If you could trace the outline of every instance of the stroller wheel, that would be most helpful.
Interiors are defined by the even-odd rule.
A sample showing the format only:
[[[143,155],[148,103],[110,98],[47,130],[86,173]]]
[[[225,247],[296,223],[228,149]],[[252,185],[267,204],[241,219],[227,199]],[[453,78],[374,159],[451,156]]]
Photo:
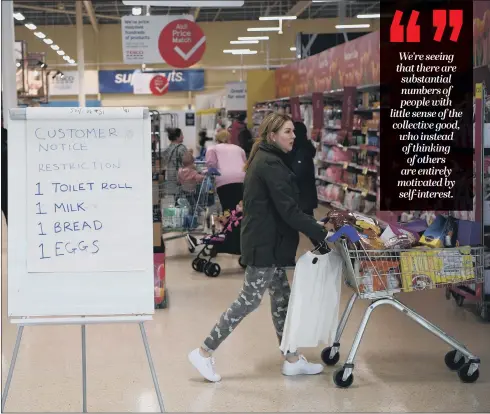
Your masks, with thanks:
[[[247,265],[243,264],[242,261],[242,257],[240,256],[238,260],[239,265],[244,269],[246,269]]]
[[[204,267],[204,272],[206,276],[211,277],[216,277],[220,275],[221,269],[219,265],[220,264],[208,262]]]
[[[195,258],[192,263],[192,267],[195,271],[199,272],[203,272],[205,266],[207,262],[205,259],[199,258]]]

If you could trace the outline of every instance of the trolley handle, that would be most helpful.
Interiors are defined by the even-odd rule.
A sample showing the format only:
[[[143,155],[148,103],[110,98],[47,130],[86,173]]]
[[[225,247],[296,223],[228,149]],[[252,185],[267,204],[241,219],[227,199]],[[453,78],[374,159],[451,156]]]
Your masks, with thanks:
[[[207,175],[214,176],[219,176],[221,175],[218,169],[214,168],[215,167],[211,167],[207,169]]]
[[[360,237],[358,233],[352,226],[348,225],[344,225],[331,236],[326,241],[334,243],[340,238],[346,237],[348,239],[353,243],[359,242],[361,238]]]

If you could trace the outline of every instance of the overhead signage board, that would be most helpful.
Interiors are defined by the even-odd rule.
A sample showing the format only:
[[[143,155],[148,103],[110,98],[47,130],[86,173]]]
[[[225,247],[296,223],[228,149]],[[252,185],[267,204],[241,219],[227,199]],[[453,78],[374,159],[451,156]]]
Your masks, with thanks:
[[[121,20],[121,24],[123,48],[123,59],[125,64],[134,64],[167,63],[176,68],[187,68],[198,62],[203,55],[206,45],[206,38],[200,27],[195,23],[192,15],[160,15],[156,16],[124,16]]]
[[[166,70],[151,72],[142,72],[139,70],[103,70],[99,71],[99,90],[101,94],[146,94],[151,95],[150,83],[153,77],[160,75],[165,77],[168,81],[168,92],[196,91],[200,91],[204,90],[205,82],[205,74],[203,69],[191,69],[189,70]]]
[[[48,92],[50,96],[60,96],[79,95],[79,75],[78,71],[63,71],[63,77],[59,76],[54,77],[50,76],[48,78],[49,85]],[[95,95],[99,93],[98,72],[99,71],[87,70],[84,73],[84,86],[86,95]]]
[[[231,82],[226,84],[226,111],[247,111],[247,82]]]

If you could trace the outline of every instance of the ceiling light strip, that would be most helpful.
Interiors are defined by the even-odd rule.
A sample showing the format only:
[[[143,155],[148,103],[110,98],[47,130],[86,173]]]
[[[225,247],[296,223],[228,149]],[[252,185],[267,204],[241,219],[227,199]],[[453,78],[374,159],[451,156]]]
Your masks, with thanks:
[[[58,55],[63,56],[64,60],[71,64],[76,64],[75,60],[66,55],[64,51],[60,49],[59,45],[54,44],[53,40],[45,37],[47,36],[41,31],[38,31],[33,34],[40,39],[45,43],[50,46],[53,50],[57,52]],[[16,20],[21,21],[25,20],[25,16],[19,12],[13,13],[13,16]],[[37,29],[37,26],[32,23],[26,23],[25,26],[28,29],[33,31]]]

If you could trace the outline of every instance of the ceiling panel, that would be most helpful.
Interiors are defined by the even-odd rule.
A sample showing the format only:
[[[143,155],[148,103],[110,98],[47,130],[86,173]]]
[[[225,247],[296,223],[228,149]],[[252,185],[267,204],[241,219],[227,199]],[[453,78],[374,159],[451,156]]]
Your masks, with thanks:
[[[197,21],[223,21],[256,20],[262,15],[285,15],[298,1],[292,0],[245,0],[244,6],[240,8],[201,8]],[[46,1],[14,0],[14,10],[22,12],[27,20],[37,25],[75,25],[75,1]],[[99,24],[111,24],[118,23],[118,18],[122,16],[131,14],[132,6],[125,6],[121,0],[92,0],[93,5]],[[338,2],[329,1],[325,3],[313,3],[303,11],[299,18],[305,19],[334,17],[338,17]],[[379,1],[369,0],[345,0],[347,17],[352,17],[363,12],[379,12]],[[191,12],[189,8],[161,6],[163,7],[152,7],[150,11],[151,15],[183,14]],[[84,24],[90,24],[89,18],[85,15]],[[34,7],[37,9],[30,9],[21,6]],[[16,21],[17,25],[25,23]],[[145,6],[142,11],[145,13]]]

